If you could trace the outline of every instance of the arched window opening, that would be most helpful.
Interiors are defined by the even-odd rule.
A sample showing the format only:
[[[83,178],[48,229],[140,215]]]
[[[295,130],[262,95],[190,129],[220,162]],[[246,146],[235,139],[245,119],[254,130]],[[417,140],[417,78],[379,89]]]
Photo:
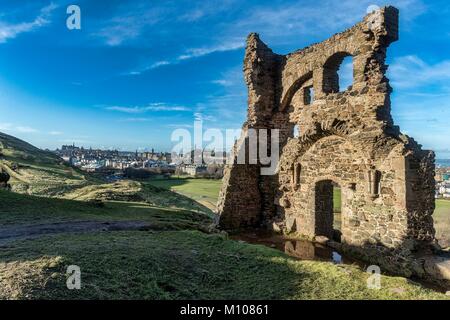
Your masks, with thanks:
[[[298,138],[300,135],[300,130],[298,125],[295,125],[293,129],[293,136],[294,138]]]
[[[314,90],[313,86],[309,86],[304,88],[304,105],[309,105],[313,103],[314,101]]]
[[[340,68],[338,70],[339,87],[340,91],[344,91],[349,89],[349,87],[353,85],[353,58],[352,56],[348,56],[346,57],[345,57],[341,64]]]
[[[341,52],[335,54],[328,59],[324,66],[323,83],[323,93],[335,93],[344,91],[348,89],[353,83],[353,57],[349,54],[345,52]]]

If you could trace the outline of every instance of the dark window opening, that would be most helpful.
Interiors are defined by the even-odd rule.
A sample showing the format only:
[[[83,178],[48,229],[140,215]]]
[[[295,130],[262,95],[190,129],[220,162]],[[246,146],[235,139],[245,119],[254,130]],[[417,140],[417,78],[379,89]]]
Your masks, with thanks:
[[[297,187],[300,183],[301,166],[300,164],[299,164],[295,164],[294,169],[294,183]]]
[[[369,171],[369,190],[370,192],[372,197],[375,198],[379,196],[381,191],[381,181],[382,175],[380,171],[376,170],[373,170]]]

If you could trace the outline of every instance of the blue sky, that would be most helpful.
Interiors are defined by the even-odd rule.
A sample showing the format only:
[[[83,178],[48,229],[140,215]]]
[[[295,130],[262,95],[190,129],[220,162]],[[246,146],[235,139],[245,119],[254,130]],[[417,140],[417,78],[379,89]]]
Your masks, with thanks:
[[[394,120],[404,132],[412,136],[427,148],[435,150],[439,158],[450,158],[450,18],[450,3],[446,0],[427,2],[419,0],[381,1],[334,0],[314,1],[246,1],[240,0],[204,1],[60,1],[52,0],[16,1],[0,0],[0,130],[24,139],[42,148],[52,148],[74,142],[79,145],[127,150],[144,149],[171,150],[170,134],[176,128],[191,128],[195,119],[203,119],[205,128],[240,128],[246,116],[246,90],[241,71],[246,36],[250,32],[258,32],[263,40],[277,53],[286,53],[325,39],[361,20],[368,6],[391,4],[401,9],[400,41],[392,44],[388,52],[389,75],[394,91],[392,99]],[[66,29],[67,6],[76,3],[81,9],[81,30]]]

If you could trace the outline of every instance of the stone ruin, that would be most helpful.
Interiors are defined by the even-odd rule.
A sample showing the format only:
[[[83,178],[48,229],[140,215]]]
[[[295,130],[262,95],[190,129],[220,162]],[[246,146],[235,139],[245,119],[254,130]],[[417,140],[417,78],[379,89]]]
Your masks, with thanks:
[[[420,273],[411,261],[411,256],[435,243],[432,215],[435,207],[435,157],[433,152],[424,150],[411,138],[401,133],[391,117],[390,93],[392,89],[385,75],[387,68],[385,63],[387,47],[398,38],[398,10],[393,7],[385,7],[367,15],[362,22],[324,41],[286,55],[275,54],[253,33],[248,36],[244,64],[245,81],[248,87],[248,112],[241,136],[233,148],[234,163],[226,165],[223,185],[218,203],[219,225],[224,230],[239,230],[251,228],[270,229],[313,239],[319,236],[337,240],[341,249],[404,274]],[[248,131],[250,129],[279,129],[280,143],[280,157],[275,175],[260,175],[261,164],[237,164],[237,154],[248,147]],[[346,56],[353,57],[353,84],[345,90],[339,87],[338,69]],[[333,225],[333,189],[339,185],[342,194],[341,225],[338,233]],[[299,127],[299,135],[294,137],[295,126]]]

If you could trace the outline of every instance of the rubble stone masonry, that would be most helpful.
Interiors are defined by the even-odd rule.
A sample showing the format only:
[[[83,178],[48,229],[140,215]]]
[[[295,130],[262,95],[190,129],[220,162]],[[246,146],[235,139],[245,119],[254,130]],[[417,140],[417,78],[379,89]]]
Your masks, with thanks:
[[[267,228],[308,237],[324,236],[330,239],[337,237],[333,223],[333,187],[340,186],[342,194],[342,211],[339,237],[343,247],[375,262],[405,267],[410,255],[435,241],[433,224],[435,172],[434,152],[424,150],[411,138],[401,133],[391,117],[390,94],[392,90],[385,75],[387,68],[385,62],[387,47],[398,38],[398,10],[393,7],[385,7],[368,15],[355,26],[324,41],[286,55],[275,54],[254,34],[248,35],[244,66],[244,74],[248,89],[248,113],[241,138],[235,145],[232,156],[236,158],[238,153],[246,147],[248,129],[280,129],[280,158],[275,176],[261,176],[260,164],[228,164],[225,170],[224,181],[218,204],[219,226],[227,231],[251,228]],[[346,56],[353,57],[353,84],[348,88],[339,88],[338,69]],[[294,125],[299,127],[299,136],[294,137]]]

